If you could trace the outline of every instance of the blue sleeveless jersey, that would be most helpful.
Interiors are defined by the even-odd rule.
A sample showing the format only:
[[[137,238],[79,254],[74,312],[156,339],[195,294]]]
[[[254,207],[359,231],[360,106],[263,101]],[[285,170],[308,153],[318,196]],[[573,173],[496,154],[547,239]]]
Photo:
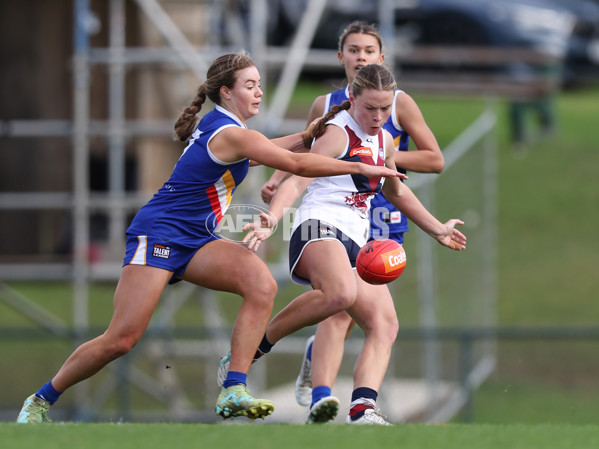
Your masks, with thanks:
[[[150,235],[191,247],[200,247],[211,239],[216,238],[214,232],[227,209],[237,187],[247,175],[250,160],[245,159],[232,163],[226,163],[219,160],[209,151],[208,145],[212,137],[224,129],[232,126],[245,127],[235,116],[219,106],[215,106],[213,110],[207,113],[200,121],[187,146],[175,166],[170,178],[158,191],[148,203],[139,210],[127,231],[131,235]]]
[[[370,220],[371,224],[370,233],[371,238],[378,238],[382,237],[395,239],[403,243],[403,233],[409,231],[408,219],[400,212],[386,199],[381,192],[371,199],[370,216]],[[399,125],[396,121],[395,100],[394,96],[392,112],[387,121],[383,127],[390,133],[394,140],[394,144],[397,151],[408,151],[409,143],[409,136]],[[325,105],[325,113],[329,111],[333,105],[339,105],[349,98],[349,94],[348,87],[327,94]],[[388,237],[381,226],[387,226],[389,231]],[[400,172],[405,173],[405,170],[398,168]],[[394,94],[402,92],[398,90]]]

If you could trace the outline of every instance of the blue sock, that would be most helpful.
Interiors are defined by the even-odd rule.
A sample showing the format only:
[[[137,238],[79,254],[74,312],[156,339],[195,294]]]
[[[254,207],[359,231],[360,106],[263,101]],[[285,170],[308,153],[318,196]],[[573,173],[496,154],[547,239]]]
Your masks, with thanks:
[[[50,381],[41,387],[35,395],[47,401],[51,406],[57,401],[59,397],[62,393],[55,390]]]
[[[318,386],[312,389],[312,401],[311,406],[313,406],[316,402],[325,397],[330,396],[331,396],[331,388],[326,386]]]
[[[311,361],[312,350],[313,346],[313,341],[312,341],[309,346],[308,349],[306,356],[307,360]]]
[[[224,389],[234,385],[241,384],[246,385],[247,381],[247,374],[245,373],[234,371],[229,371],[223,384]]]
[[[370,399],[376,402],[378,395],[378,393],[374,390],[370,388],[364,387],[359,387],[361,388],[356,388],[352,393],[352,402],[356,400],[361,398]]]
[[[354,421],[362,417],[367,409],[371,409],[374,407],[370,404],[360,402],[356,404],[353,404],[355,400],[364,399],[369,399],[375,402],[378,396],[378,392],[370,388],[364,387],[360,387],[355,389],[352,393],[352,406],[351,406],[349,415],[351,420]]]

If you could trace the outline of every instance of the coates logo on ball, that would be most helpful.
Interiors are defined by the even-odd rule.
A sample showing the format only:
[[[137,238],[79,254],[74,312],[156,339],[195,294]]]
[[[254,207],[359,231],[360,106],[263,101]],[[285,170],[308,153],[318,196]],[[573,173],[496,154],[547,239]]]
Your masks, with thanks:
[[[402,245],[391,239],[382,239],[380,240],[372,240],[362,247],[357,257],[356,264],[356,268],[359,275],[363,280],[371,284],[379,285],[388,283],[400,276],[404,269],[406,264],[406,255]]]

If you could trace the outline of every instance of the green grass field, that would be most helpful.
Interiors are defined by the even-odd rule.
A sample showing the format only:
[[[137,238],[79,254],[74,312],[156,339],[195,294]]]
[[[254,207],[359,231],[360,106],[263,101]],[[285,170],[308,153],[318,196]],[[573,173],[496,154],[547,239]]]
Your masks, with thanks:
[[[66,424],[31,426],[12,424],[0,424],[0,438],[4,449],[13,449],[40,447],[51,449],[75,448],[90,449],[113,447],[121,449],[194,447],[205,448],[239,447],[269,449],[342,448],[360,448],[367,447],[413,449],[583,449],[599,447],[599,430],[598,426],[546,425],[448,425],[443,426],[409,425],[388,428],[352,427],[341,425],[309,426],[297,425],[230,425],[220,426],[200,424],[169,424]]]

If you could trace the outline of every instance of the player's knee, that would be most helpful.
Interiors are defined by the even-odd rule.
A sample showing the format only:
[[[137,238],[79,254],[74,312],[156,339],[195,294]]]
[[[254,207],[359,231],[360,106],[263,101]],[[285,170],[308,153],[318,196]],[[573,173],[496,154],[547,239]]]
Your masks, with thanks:
[[[253,301],[262,302],[261,306],[267,307],[268,306],[272,307],[278,288],[277,283],[270,273],[262,273],[253,276],[245,282],[240,285],[243,297],[250,297],[254,298]]]
[[[399,329],[399,324],[397,319],[394,320],[387,325],[385,330],[387,335],[386,337],[390,342],[392,344],[394,343],[397,337]]]
[[[399,329],[399,324],[396,316],[388,316],[378,315],[374,314],[370,319],[365,321],[363,329],[366,335],[370,335],[375,334],[377,339],[384,342],[389,345],[392,345],[395,341],[397,337]]]
[[[122,356],[130,352],[132,348],[136,345],[139,340],[138,336],[131,334],[123,335],[114,338],[107,338],[107,344],[103,347],[105,347],[105,355],[108,360],[113,360]]]
[[[395,341],[398,333],[399,327],[397,320],[387,320],[383,322],[378,330],[380,337],[387,345],[391,346]]]
[[[270,273],[262,273],[251,278],[241,280],[243,284],[242,288],[247,292],[249,290],[255,293],[269,301],[273,301],[277,293],[277,283]]]
[[[325,292],[328,307],[331,314],[335,314],[345,310],[353,305],[356,299],[356,293],[355,289],[349,288],[342,286]]]
[[[264,296],[270,298],[274,301],[274,297],[276,296],[278,290],[278,286],[277,283],[273,277],[269,275],[263,282],[263,292]]]

